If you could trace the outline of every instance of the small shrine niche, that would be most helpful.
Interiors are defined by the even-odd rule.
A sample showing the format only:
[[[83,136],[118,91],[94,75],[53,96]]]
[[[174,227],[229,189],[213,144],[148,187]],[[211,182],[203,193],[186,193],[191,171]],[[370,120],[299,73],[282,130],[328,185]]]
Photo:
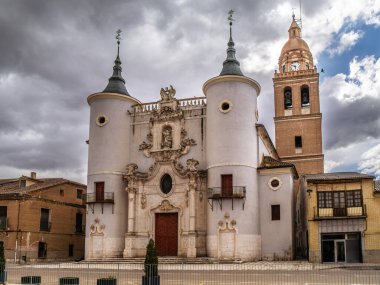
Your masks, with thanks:
[[[166,148],[171,149],[173,144],[172,129],[172,127],[170,126],[164,126],[162,130],[162,136],[161,149],[165,149]]]

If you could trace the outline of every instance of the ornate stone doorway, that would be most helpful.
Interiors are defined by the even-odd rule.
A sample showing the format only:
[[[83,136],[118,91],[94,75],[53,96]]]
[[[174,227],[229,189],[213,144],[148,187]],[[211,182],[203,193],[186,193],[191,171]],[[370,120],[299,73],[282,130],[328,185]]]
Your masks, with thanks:
[[[155,239],[157,250],[159,256],[178,256],[178,213],[156,213],[155,218]]]

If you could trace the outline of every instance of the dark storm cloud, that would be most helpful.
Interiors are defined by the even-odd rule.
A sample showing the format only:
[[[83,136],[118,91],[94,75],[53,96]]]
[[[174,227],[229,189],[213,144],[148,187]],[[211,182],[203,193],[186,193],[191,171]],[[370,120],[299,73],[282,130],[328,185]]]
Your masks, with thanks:
[[[323,120],[324,140],[326,148],[330,149],[347,146],[353,143],[362,142],[369,138],[379,138],[380,130],[380,99],[369,97],[365,97],[350,103],[342,102],[332,97],[321,100],[324,107],[324,116]]]
[[[227,10],[236,10],[233,34],[236,45],[238,58],[246,75],[255,78],[263,86],[259,101],[260,121],[265,123],[273,135],[273,91],[271,79],[274,72],[258,72],[254,65],[252,72],[245,72],[243,62],[249,53],[255,53],[259,42],[287,38],[288,19],[285,27],[280,17],[267,18],[267,12],[279,6],[284,1],[232,1],[228,0],[198,1],[118,1],[90,0],[83,1],[9,0],[0,3],[0,98],[1,102],[0,121],[0,168],[9,167],[21,172],[1,173],[0,177],[21,175],[22,169],[63,172],[70,177],[79,177],[76,173],[86,168],[87,146],[84,142],[88,136],[89,108],[85,98],[90,94],[104,89],[111,74],[116,52],[115,31],[119,28],[123,29],[120,54],[128,91],[142,102],[158,100],[160,88],[172,84],[177,90],[177,97],[203,96],[202,85],[206,80],[219,74],[226,55],[228,36]],[[314,1],[309,0],[302,3],[309,13],[318,13],[323,5],[313,6]],[[340,122],[340,113],[326,118],[336,125]],[[328,138],[329,147],[336,145],[336,140]],[[299,4],[296,0],[291,3],[296,9]],[[277,61],[268,64],[274,67]],[[80,177],[81,182],[85,182],[85,177]],[[348,136],[344,130],[341,136]]]

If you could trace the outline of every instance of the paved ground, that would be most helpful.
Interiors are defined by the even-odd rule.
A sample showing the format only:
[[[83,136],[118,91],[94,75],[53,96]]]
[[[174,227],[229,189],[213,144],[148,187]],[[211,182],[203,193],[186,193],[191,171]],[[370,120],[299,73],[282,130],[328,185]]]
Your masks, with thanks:
[[[179,284],[190,285],[214,285],[241,284],[270,285],[294,285],[298,284],[307,285],[336,284],[345,284],[357,285],[361,284],[380,285],[380,266],[351,265],[343,267],[335,265],[311,264],[304,262],[258,262],[256,263],[230,264],[168,264],[160,265],[159,272],[161,279],[161,285],[175,285]],[[61,263],[57,264],[21,265],[7,264],[8,284],[20,284],[21,276],[41,276],[43,285],[57,285],[60,277],[79,277],[81,284],[91,285],[96,283],[97,278],[116,277],[118,285],[136,285],[141,284],[141,277],[143,273],[143,264],[128,264],[76,263]]]

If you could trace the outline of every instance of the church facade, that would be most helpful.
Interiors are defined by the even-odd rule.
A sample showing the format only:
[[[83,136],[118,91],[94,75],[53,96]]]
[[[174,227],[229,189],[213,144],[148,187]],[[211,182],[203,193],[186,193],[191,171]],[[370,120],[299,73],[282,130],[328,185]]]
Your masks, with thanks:
[[[118,52],[112,77],[104,91],[90,95],[87,99],[91,109],[90,118],[86,231],[86,259],[101,259],[119,257],[129,258],[145,256],[146,246],[151,237],[155,240],[159,256],[175,256],[192,258],[205,256],[222,260],[293,260],[295,249],[295,215],[294,186],[299,176],[294,164],[281,157],[271,140],[264,126],[258,122],[257,98],[260,92],[260,85],[254,79],[244,76],[237,61],[230,27],[230,37],[227,50],[227,56],[220,75],[207,80],[203,86],[204,96],[187,99],[177,99],[175,87],[161,88],[156,102],[142,103],[127,92],[121,72],[121,63]],[[276,85],[281,94],[285,91]]]

